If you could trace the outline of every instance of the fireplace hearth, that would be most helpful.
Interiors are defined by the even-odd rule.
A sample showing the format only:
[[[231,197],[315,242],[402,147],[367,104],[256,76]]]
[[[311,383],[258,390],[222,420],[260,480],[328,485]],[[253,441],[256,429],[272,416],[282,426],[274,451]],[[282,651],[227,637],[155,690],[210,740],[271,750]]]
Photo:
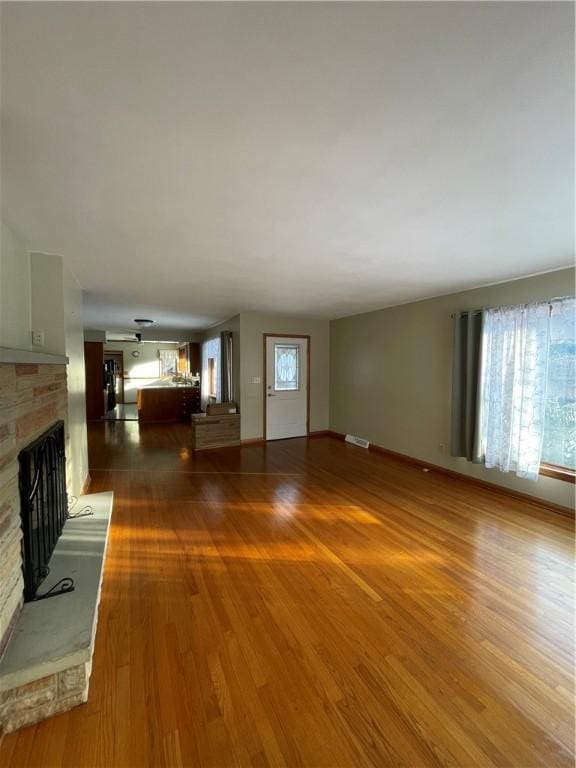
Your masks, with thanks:
[[[111,493],[81,494],[71,455],[73,448],[66,430],[62,428],[67,419],[66,358],[59,360],[47,355],[35,355],[39,360],[0,361],[0,509],[0,736],[70,709],[86,701],[95,639],[104,563],[113,498]],[[74,590],[54,600],[37,600],[42,593],[51,592],[67,578],[74,578]],[[65,485],[73,477],[76,483]]]

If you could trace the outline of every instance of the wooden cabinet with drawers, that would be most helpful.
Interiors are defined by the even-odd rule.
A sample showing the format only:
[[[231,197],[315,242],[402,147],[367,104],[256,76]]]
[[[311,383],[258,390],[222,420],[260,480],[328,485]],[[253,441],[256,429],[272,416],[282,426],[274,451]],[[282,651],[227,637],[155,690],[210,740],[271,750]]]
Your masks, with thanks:
[[[181,402],[182,410],[182,415],[181,420],[185,421],[189,421],[190,416],[193,414],[200,413],[201,409],[201,402],[200,387],[187,387],[182,389],[182,398]]]
[[[137,396],[138,414],[139,422],[161,422],[188,421],[192,414],[200,412],[200,387],[179,387],[146,387],[138,390]]]

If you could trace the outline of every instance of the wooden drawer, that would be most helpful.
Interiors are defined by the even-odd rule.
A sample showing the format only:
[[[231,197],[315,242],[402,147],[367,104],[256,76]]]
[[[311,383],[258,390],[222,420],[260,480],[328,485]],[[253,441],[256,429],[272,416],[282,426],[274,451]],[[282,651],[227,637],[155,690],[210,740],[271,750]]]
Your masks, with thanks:
[[[190,415],[201,411],[201,406],[200,389],[198,388],[187,390],[182,390],[182,399],[181,403],[183,416],[186,421]]]

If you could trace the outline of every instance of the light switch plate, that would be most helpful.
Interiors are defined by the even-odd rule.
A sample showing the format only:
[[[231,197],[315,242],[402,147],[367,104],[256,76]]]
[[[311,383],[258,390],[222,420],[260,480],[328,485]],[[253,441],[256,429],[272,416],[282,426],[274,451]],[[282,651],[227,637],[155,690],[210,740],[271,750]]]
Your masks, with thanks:
[[[45,336],[44,332],[40,331],[32,331],[32,345],[41,347],[45,345]]]

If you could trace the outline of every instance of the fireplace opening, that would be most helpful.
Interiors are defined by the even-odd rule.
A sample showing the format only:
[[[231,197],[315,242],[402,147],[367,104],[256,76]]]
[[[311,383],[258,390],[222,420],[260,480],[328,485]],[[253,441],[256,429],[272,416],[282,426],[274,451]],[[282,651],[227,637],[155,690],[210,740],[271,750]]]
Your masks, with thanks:
[[[22,532],[22,564],[24,580],[24,601],[28,602],[74,590],[72,579],[63,579],[42,595],[37,594],[39,587],[49,573],[49,562],[67,517],[67,507],[64,422],[60,420],[19,453],[19,479]]]

